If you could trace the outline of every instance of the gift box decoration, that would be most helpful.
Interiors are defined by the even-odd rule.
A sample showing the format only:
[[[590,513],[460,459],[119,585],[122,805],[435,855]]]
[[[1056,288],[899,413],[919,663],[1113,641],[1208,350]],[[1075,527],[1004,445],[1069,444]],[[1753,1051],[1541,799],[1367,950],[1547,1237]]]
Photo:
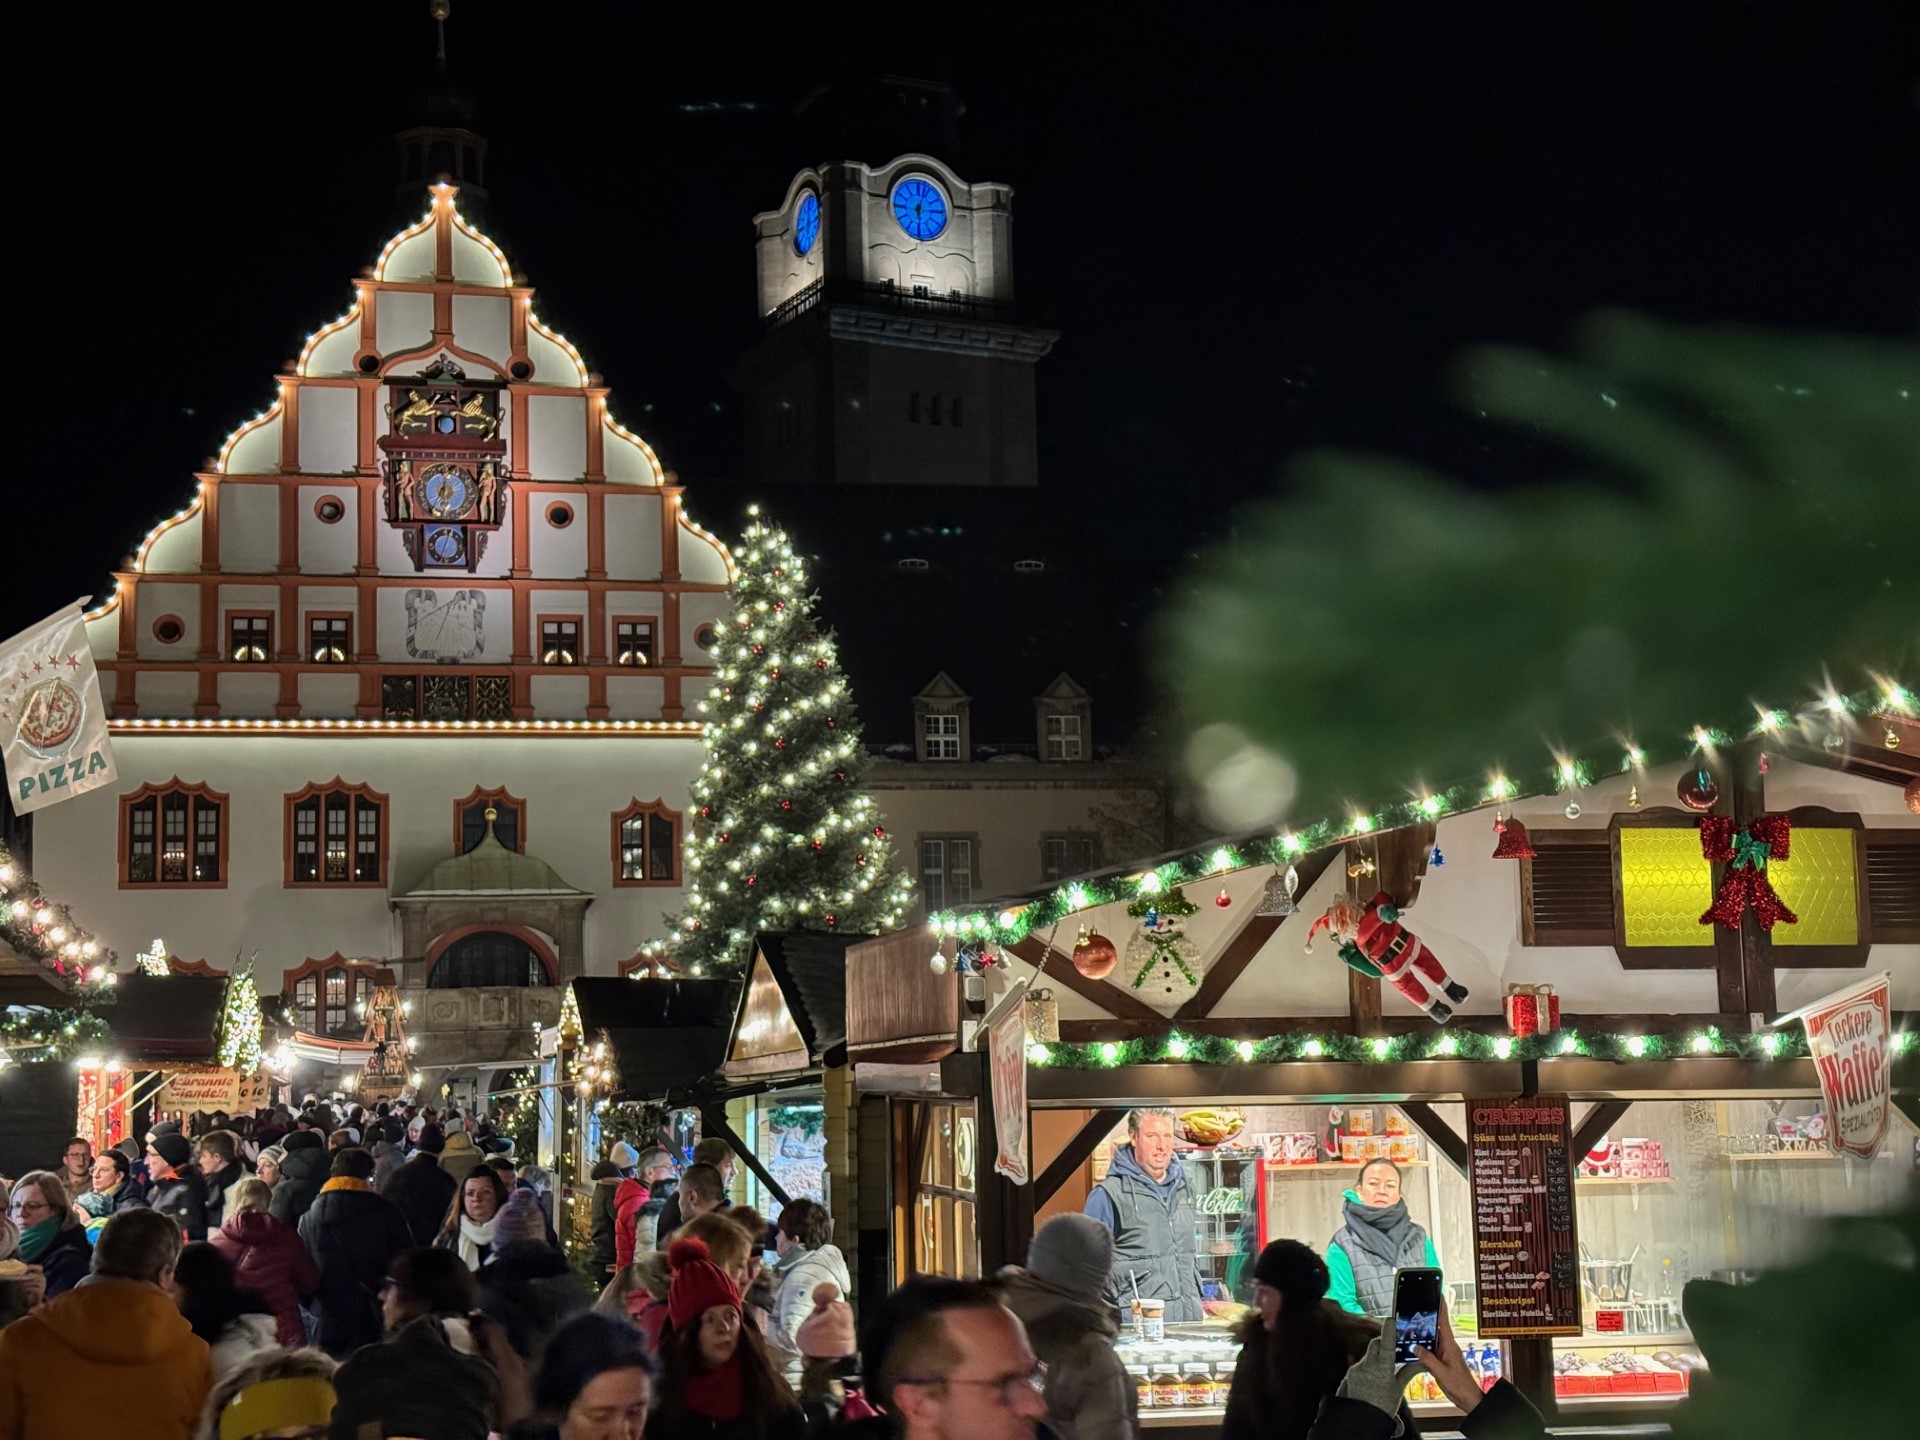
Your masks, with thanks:
[[[1557,1030],[1560,1025],[1560,1011],[1558,998],[1551,985],[1509,985],[1504,1001],[1505,1018],[1514,1037],[1523,1038]]]

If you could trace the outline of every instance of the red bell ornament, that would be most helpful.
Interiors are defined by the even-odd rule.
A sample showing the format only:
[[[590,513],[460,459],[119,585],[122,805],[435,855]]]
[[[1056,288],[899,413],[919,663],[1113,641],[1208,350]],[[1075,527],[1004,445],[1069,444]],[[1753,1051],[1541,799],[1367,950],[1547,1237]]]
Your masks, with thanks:
[[[1072,962],[1077,972],[1089,980],[1102,980],[1112,973],[1119,959],[1113,942],[1083,926],[1072,952]]]
[[[1523,823],[1512,817],[1496,818],[1494,827],[1498,840],[1491,859],[1524,859],[1535,858],[1537,854]]]

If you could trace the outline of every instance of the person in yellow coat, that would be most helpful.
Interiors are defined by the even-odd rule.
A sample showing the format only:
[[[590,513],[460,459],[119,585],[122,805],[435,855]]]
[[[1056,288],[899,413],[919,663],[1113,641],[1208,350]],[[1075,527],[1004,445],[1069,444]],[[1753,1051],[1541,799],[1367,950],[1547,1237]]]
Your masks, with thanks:
[[[70,1292],[47,1302],[0,1331],[0,1440],[60,1440],[94,1434],[138,1436],[143,1440],[191,1440],[211,1382],[210,1351],[176,1308],[169,1289],[183,1243],[175,1222],[153,1210],[137,1209],[114,1215],[101,1232],[93,1254],[91,1274]]]

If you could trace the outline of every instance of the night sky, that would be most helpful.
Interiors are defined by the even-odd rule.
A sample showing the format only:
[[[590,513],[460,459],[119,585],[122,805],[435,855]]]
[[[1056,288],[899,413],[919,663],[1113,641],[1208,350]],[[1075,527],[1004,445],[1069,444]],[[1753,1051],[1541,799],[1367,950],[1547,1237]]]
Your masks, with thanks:
[[[1910,333],[1920,244],[1914,78],[1920,23],[1912,2],[1358,3],[886,6],[539,4],[454,0],[448,52],[490,139],[488,229],[540,291],[539,306],[613,386],[615,412],[681,473],[693,514],[726,533],[736,527],[740,450],[728,365],[754,337],[751,215],[775,206],[808,152],[791,105],[820,82],[885,71],[949,83],[967,108],[950,160],[963,175],[1014,185],[1016,281],[1063,333],[1039,374],[1042,486],[1144,597],[1244,499],[1273,492],[1287,457],[1322,442],[1390,450],[1496,485],[1562,462],[1453,408],[1443,376],[1447,358],[1477,340],[1557,345],[1583,312],[1623,304],[1674,319]],[[121,6],[75,12],[64,46],[22,61],[11,194],[20,457],[8,629],[104,584],[150,523],[186,501],[194,467],[271,397],[271,377],[311,330],[346,308],[349,282],[396,226],[394,129],[417,118],[435,63],[425,0],[321,4]]]

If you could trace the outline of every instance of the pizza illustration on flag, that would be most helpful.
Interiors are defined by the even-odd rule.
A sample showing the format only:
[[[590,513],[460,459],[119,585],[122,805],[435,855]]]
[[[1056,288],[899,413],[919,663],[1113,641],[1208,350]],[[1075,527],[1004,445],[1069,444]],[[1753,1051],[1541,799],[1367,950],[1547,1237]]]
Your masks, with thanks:
[[[30,748],[44,755],[50,755],[65,748],[79,730],[85,714],[84,702],[79,692],[65,680],[57,677],[31,687],[22,699],[16,729],[19,739]]]

